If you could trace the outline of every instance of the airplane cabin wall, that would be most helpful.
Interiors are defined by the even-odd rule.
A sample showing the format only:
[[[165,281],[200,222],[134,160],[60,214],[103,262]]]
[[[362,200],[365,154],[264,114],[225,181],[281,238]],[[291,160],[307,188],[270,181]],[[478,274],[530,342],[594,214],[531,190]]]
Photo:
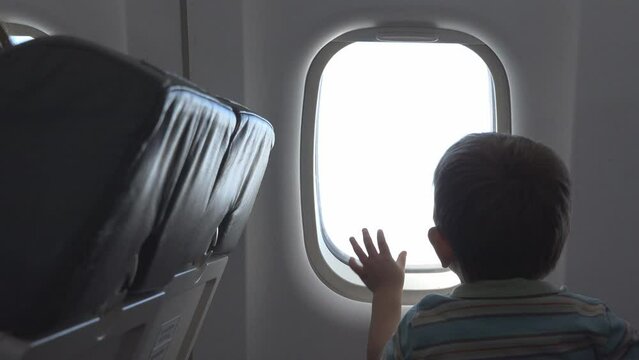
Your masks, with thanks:
[[[0,0],[0,20],[6,22],[14,22],[30,25],[50,34],[66,34],[85,38],[120,51],[127,51],[127,34],[125,0],[108,1],[94,0],[62,0],[53,2],[40,0]]]
[[[135,57],[143,59],[162,69],[173,73],[182,75],[181,23],[179,2],[174,0],[119,0],[125,3],[125,14],[127,34],[127,53]]]
[[[161,68],[181,75],[182,68],[179,7],[177,2],[170,0],[114,0],[110,1],[94,0],[58,0],[54,2],[43,0],[0,0],[0,21],[21,23],[35,27],[49,34],[77,36],[148,61]]]
[[[573,154],[572,171],[574,186],[572,235],[568,247],[567,286],[572,290],[605,300],[612,310],[624,317],[635,327],[639,327],[639,245],[637,225],[639,210],[639,41],[636,35],[639,3],[629,0],[611,2],[584,1],[579,48],[579,64],[576,87],[576,119],[573,134]]]

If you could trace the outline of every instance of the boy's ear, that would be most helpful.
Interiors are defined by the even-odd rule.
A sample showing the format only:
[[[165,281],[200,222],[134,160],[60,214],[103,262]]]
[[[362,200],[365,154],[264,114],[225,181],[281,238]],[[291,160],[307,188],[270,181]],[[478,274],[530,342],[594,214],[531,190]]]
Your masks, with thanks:
[[[456,259],[453,251],[448,241],[445,237],[437,227],[431,227],[428,232],[428,237],[442,265],[442,267],[446,268],[450,266]]]

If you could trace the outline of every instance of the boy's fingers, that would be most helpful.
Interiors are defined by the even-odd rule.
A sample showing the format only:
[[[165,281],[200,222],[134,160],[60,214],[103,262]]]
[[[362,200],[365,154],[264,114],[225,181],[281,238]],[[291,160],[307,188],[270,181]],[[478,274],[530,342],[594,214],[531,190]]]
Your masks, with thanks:
[[[363,277],[364,273],[364,271],[362,267],[356,262],[355,258],[351,257],[349,260],[348,264],[351,269],[361,278]]]
[[[380,228],[377,233],[377,239],[379,251],[380,254],[386,254],[390,255],[390,250],[386,242],[384,234],[382,230]]]
[[[350,237],[350,239],[349,239],[354,251],[358,257],[361,262],[364,263],[364,261],[368,258],[357,242],[354,237]]]
[[[396,262],[400,267],[403,270],[405,270],[407,253],[406,251],[402,251],[399,255]]]
[[[369,258],[378,254],[373,243],[369,233],[367,229],[365,228],[363,229],[362,230],[364,243],[368,253]]]

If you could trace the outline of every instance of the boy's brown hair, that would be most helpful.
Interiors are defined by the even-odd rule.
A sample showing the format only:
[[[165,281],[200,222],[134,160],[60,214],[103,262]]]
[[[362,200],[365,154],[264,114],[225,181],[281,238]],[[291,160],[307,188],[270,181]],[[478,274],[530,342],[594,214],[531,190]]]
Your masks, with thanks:
[[[570,179],[565,165],[551,149],[524,137],[493,133],[469,134],[450,147],[439,162],[434,175],[435,200],[434,221],[439,230],[448,241],[457,259],[463,278],[467,282],[513,278],[540,279],[553,269],[560,255],[569,230],[570,192]]]

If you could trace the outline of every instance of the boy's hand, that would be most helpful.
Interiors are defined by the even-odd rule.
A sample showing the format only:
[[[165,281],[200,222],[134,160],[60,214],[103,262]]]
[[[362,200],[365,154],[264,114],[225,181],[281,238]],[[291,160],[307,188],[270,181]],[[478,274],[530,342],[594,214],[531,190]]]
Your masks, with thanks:
[[[401,291],[403,287],[406,258],[407,253],[403,250],[395,261],[393,258],[387,244],[382,230],[378,230],[377,235],[377,239],[379,250],[379,254],[369,234],[367,229],[362,229],[363,241],[368,254],[364,252],[353,236],[350,239],[351,244],[362,265],[359,265],[353,257],[350,258],[349,263],[350,268],[355,272],[369,289],[374,293],[390,291],[393,292]]]

